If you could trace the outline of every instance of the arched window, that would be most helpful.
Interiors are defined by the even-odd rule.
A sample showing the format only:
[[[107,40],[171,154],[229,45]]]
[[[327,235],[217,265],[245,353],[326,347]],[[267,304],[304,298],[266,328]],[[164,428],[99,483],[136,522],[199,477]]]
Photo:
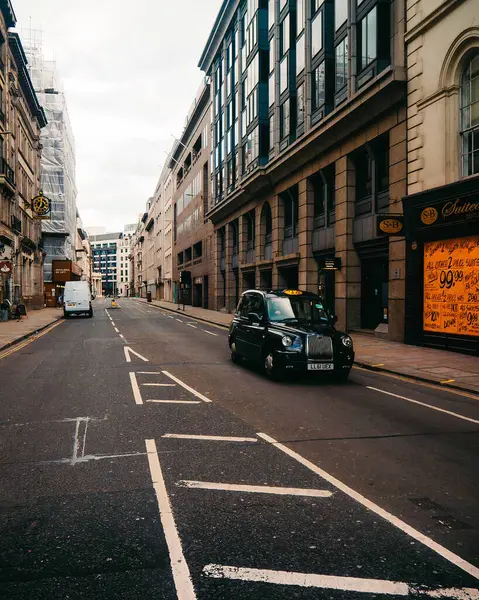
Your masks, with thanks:
[[[469,59],[465,66],[462,77],[460,98],[461,106],[461,147],[462,173],[464,177],[476,174],[479,174],[479,48]]]

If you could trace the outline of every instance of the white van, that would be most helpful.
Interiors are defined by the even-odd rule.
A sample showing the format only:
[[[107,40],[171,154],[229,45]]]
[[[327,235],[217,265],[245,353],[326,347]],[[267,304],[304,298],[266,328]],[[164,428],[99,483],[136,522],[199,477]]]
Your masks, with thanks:
[[[93,317],[93,311],[91,301],[90,287],[88,281],[73,281],[65,283],[64,298],[64,317],[68,318],[72,315],[84,314],[90,318]]]

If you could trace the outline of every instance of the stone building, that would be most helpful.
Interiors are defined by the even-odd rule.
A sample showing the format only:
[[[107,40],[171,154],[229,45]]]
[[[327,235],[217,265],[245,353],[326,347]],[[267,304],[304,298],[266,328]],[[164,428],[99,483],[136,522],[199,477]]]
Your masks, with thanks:
[[[174,237],[173,249],[174,253],[173,272],[175,299],[180,301],[179,290],[180,277],[182,272],[184,288],[181,292],[181,300],[190,305],[206,308],[213,306],[214,292],[214,250],[213,225],[205,216],[208,209],[208,193],[210,178],[209,160],[210,156],[211,101],[209,84],[203,83],[196,95],[195,100],[189,112],[183,133],[173,148],[169,165],[171,170],[174,185],[173,204]]]
[[[404,44],[405,1],[355,0],[249,0],[241,3],[224,0],[198,65],[211,79],[212,123],[211,192],[207,215],[212,220],[215,232],[215,309],[233,310],[243,289],[254,287],[295,287],[323,293],[330,311],[338,315],[340,328],[377,330],[394,340],[403,340],[405,311],[405,238],[377,235],[377,215],[402,213],[402,199],[406,192],[406,78]]]
[[[459,2],[436,0],[407,0],[406,50],[408,83],[407,114],[408,197],[404,200],[407,240],[406,342],[479,354],[479,10],[479,2],[472,0]]]
[[[45,114],[39,103],[28,72],[26,57],[19,35],[7,30],[15,25],[15,15],[10,1],[6,0],[0,4],[0,302],[7,300],[13,303],[21,301],[30,307],[40,308],[44,305],[43,271],[44,254],[41,245],[41,222],[34,218],[31,200],[40,192],[40,160],[41,156],[40,133],[46,122]]]

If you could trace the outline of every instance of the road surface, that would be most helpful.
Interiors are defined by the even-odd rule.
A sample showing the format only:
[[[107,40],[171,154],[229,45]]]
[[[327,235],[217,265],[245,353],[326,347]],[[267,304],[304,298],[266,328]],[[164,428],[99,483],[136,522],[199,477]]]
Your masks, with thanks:
[[[139,600],[348,599],[417,598],[479,599],[479,398],[354,368],[347,385],[317,378],[270,382],[253,366],[231,364],[225,330],[130,299],[122,299],[118,310],[97,299],[93,319],[71,319],[0,359],[0,598],[11,600],[84,599]]]

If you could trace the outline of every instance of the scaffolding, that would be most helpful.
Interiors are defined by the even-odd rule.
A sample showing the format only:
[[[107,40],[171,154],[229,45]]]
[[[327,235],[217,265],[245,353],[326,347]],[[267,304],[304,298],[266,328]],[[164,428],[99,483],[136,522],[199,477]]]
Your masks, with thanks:
[[[29,72],[40,103],[44,107],[48,123],[41,133],[42,154],[41,165],[41,183],[44,194],[51,199],[51,218],[42,222],[43,243],[46,254],[44,270],[44,280],[52,282],[52,260],[63,259],[75,260],[76,230],[76,219],[77,209],[76,202],[77,192],[75,182],[75,173],[76,169],[74,139],[63,88],[54,60],[45,60],[43,51],[42,32],[38,30],[27,29],[21,32],[24,48],[28,61]]]

